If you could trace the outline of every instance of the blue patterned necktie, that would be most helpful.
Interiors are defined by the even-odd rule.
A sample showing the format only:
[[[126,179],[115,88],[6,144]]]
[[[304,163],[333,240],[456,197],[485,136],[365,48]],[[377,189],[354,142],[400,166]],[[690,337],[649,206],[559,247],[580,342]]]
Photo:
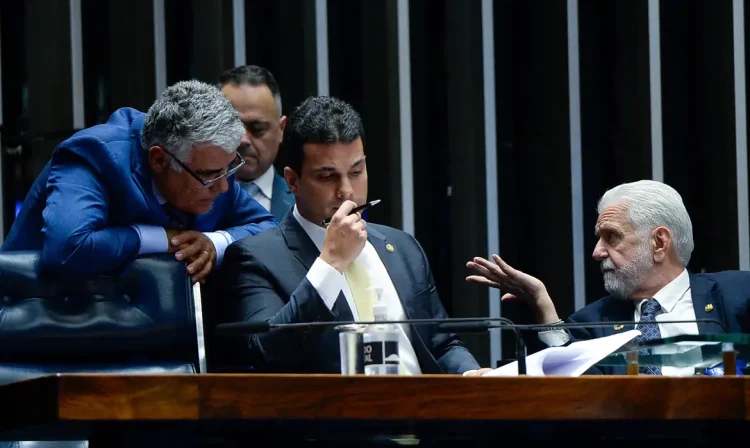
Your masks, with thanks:
[[[661,306],[656,299],[651,299],[644,302],[641,307],[641,322],[656,322],[656,316],[662,313]],[[660,330],[658,325],[644,325],[637,328],[641,331],[641,335],[638,336],[632,341],[637,342],[641,342],[653,340],[661,338]],[[639,369],[639,373],[643,374],[658,375],[662,374],[660,366],[641,366]]]

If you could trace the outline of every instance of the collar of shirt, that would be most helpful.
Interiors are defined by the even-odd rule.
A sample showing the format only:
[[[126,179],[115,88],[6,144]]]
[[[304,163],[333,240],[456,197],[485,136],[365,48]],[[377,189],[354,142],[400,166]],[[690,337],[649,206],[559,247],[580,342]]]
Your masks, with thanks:
[[[267,199],[271,199],[272,195],[273,185],[275,174],[274,166],[270,166],[267,171],[253,181],[258,187],[260,191]]]
[[[671,312],[679,301],[684,297],[686,292],[690,289],[690,284],[689,275],[686,268],[682,273],[661,289],[652,297],[657,300],[663,310],[667,313]],[[635,316],[637,321],[640,320],[641,308],[642,304],[649,299],[640,299],[636,304]]]
[[[293,215],[303,229],[311,239],[318,249],[321,253],[325,239],[326,229],[309,221],[298,212],[297,206],[295,203],[293,210]]]
[[[152,189],[155,197],[160,205],[164,205],[167,201],[158,188],[156,182],[152,178]]]

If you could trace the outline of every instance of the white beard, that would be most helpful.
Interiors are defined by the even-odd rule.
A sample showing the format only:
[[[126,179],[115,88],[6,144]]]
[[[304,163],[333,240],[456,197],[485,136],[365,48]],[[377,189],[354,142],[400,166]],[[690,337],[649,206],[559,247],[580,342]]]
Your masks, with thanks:
[[[619,268],[616,268],[609,257],[601,262],[601,268],[603,275],[605,289],[614,297],[622,299],[628,299],[639,287],[649,272],[653,267],[653,260],[649,244],[645,243],[638,251],[633,260],[625,264]]]

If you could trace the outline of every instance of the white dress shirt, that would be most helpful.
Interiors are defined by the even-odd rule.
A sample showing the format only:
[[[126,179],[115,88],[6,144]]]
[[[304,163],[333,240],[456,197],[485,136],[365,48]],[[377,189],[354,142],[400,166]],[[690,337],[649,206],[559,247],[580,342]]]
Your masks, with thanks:
[[[246,184],[255,183],[258,187],[258,192],[250,195],[265,208],[270,212],[271,208],[271,202],[275,172],[274,167],[270,166],[267,171],[253,181],[245,182],[237,181],[244,190]]]
[[[684,269],[682,273],[656,293],[653,298],[658,301],[663,312],[656,316],[656,321],[683,320],[696,320],[696,315],[694,310],[688,271]],[[695,335],[699,334],[697,323],[674,323],[658,325],[662,338],[672,337],[680,335]],[[555,346],[564,344],[570,339],[570,335],[564,330],[554,330],[539,333],[539,338],[548,345]],[[662,367],[662,376],[691,376],[695,373],[695,368]],[[635,308],[633,320],[639,322],[641,317],[641,306],[647,299],[642,299],[635,303]],[[656,352],[669,353],[681,347],[663,347]]]
[[[316,290],[328,308],[332,310],[336,300],[342,290],[355,321],[360,321],[357,309],[347,282],[343,274],[318,257],[309,270],[306,277]],[[394,285],[382,261],[374,248],[368,241],[357,259],[368,272],[372,286],[379,287],[383,290],[382,300],[386,301],[389,320],[406,320],[406,315]],[[410,330],[409,326],[405,324],[399,324],[399,356],[401,360],[402,374],[411,375],[420,375],[421,371],[414,349],[408,337]],[[300,215],[295,204],[293,211],[293,215],[320,251],[322,251],[326,230],[318,225],[312,223]]]
[[[168,252],[169,244],[165,228],[160,226],[145,224],[135,224],[131,226],[138,232],[140,240],[140,247],[138,255]],[[220,230],[213,232],[203,232],[212,242],[215,247],[217,256],[216,265],[218,266],[221,262],[225,251],[229,244],[234,243],[234,238],[228,232]],[[152,186],[153,192],[159,204],[164,205],[167,201],[157,187],[156,183],[152,179]]]

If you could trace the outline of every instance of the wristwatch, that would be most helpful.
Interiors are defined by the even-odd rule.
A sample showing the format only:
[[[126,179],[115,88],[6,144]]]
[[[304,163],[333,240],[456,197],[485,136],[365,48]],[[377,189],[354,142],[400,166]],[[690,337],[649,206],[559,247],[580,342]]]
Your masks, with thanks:
[[[549,326],[539,331],[552,331],[556,330],[555,326],[559,325],[564,324],[564,321],[563,320],[559,320],[559,321],[548,324]]]

